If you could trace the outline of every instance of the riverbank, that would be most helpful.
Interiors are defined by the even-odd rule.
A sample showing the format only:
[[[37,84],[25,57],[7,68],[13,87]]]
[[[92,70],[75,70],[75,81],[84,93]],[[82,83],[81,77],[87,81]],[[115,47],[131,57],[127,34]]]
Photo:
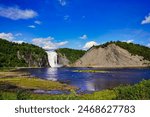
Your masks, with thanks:
[[[77,89],[76,87],[72,87],[72,86],[57,82],[47,80],[43,80],[38,78],[35,78],[29,75],[29,74],[24,77],[23,75],[19,75],[27,72],[19,72],[15,70],[13,71],[5,71],[0,72],[1,75],[2,73],[0,80],[0,99],[9,100],[35,100],[110,100],[119,99],[140,100],[138,99],[146,100],[150,99],[150,80],[145,80],[137,84],[133,85],[119,86],[115,88],[108,90],[98,91],[91,94],[77,94],[75,90]],[[55,91],[55,90],[64,91],[68,91],[71,93],[65,94],[51,94],[39,93],[35,93],[34,90]],[[82,72],[98,72],[96,71],[81,71]],[[103,73],[104,71],[97,71]],[[80,72],[80,71],[76,71],[76,72]]]
[[[36,94],[31,92],[27,90],[19,90],[15,92],[7,91],[0,91],[0,99],[9,100],[149,100],[150,98],[150,80],[146,80],[148,81],[143,81],[135,85],[131,86],[130,85],[126,86],[120,86],[115,88],[111,90],[107,90],[95,92],[91,94],[86,94],[80,95],[82,94],[76,94],[75,91],[72,91],[71,94],[54,95],[46,94]]]
[[[103,66],[93,66],[81,67],[77,67],[71,66],[68,68],[94,68],[107,69],[118,69],[131,68],[150,68],[150,65],[145,65],[141,66],[117,66],[113,67],[115,66],[109,67],[104,66],[106,67]]]
[[[27,93],[24,94],[28,96],[28,93],[30,94],[34,94],[34,91],[37,90],[53,91],[57,90],[64,91],[70,91],[75,90],[78,88],[65,84],[54,81],[45,80],[33,77],[29,73],[20,71],[21,70],[17,69],[3,68],[5,69],[1,69],[0,74],[0,97],[2,96],[3,98],[1,99],[14,99],[15,96],[12,95],[17,95],[20,91],[24,93],[24,92],[29,92]]]

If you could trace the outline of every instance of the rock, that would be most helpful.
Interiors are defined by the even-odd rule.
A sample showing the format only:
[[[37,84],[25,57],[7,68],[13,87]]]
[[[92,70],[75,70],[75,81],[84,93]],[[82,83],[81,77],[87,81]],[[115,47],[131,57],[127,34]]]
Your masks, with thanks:
[[[139,55],[134,56],[132,55],[126,50],[114,44],[109,44],[109,45],[103,48],[101,47],[97,48],[93,48],[91,49],[82,57],[73,64],[73,67],[141,67],[148,66],[148,65],[150,62],[150,61],[144,60],[142,56],[137,56]]]
[[[58,55],[58,64],[65,66],[70,66],[69,62],[70,64],[70,62],[65,55],[60,54],[62,53],[57,53]]]
[[[46,55],[46,54],[41,57],[39,56],[41,55],[36,54],[33,52],[28,53],[24,54],[20,54],[20,51],[17,51],[17,56],[19,60],[24,60],[25,62],[26,64],[27,62],[27,67],[49,67],[48,59]]]

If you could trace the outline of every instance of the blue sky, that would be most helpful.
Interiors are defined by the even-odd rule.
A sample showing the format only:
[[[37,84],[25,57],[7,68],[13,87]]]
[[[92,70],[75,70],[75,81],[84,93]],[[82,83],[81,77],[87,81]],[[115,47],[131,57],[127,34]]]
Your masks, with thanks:
[[[23,41],[26,42],[35,44],[40,46],[46,49],[54,49],[64,47],[79,49],[88,49],[90,46],[104,43],[108,41],[115,41],[117,40],[142,44],[150,47],[150,0],[12,0],[0,0],[0,37],[6,39],[10,41],[14,41],[20,43]]]

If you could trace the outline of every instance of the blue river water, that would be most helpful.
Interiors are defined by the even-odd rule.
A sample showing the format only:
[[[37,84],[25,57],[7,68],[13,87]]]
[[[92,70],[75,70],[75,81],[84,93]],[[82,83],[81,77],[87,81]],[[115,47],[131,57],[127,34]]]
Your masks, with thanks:
[[[24,70],[28,72],[33,76],[38,77],[42,79],[57,81],[71,85],[79,88],[78,92],[81,93],[83,93],[97,91],[105,89],[110,89],[120,85],[134,84],[139,82],[145,79],[146,80],[150,79],[150,68],[121,68],[111,69],[93,68],[38,68],[32,69],[26,69]],[[89,73],[73,72],[76,70],[105,70],[109,72],[103,73]]]

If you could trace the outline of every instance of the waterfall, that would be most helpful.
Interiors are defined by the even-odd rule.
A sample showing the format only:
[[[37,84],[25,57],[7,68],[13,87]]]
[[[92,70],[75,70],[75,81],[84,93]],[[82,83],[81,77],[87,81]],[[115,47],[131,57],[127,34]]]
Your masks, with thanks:
[[[52,51],[46,51],[48,55],[48,61],[51,67],[61,67],[61,65],[58,65],[58,64],[57,60],[58,62],[57,53],[55,51],[51,50]]]
[[[58,66],[57,63],[57,53],[54,51],[47,51],[48,56],[48,60],[51,67],[57,67]]]

